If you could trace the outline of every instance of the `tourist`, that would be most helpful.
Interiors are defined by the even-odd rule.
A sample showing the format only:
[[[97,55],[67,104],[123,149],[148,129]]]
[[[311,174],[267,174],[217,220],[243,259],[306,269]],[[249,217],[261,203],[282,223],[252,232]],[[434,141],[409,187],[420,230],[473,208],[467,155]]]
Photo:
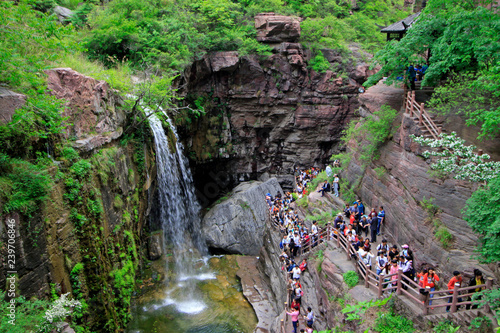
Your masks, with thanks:
[[[300,313],[297,306],[294,307],[292,312],[288,312],[288,310],[286,313],[291,316],[292,323],[293,327],[293,332],[296,333],[297,333],[298,323],[298,318],[300,314]]]
[[[439,281],[440,280],[438,276],[435,272],[434,268],[429,268],[427,273],[424,277],[424,288],[429,289],[430,292],[435,291],[436,285]],[[434,294],[430,294],[431,301],[430,299],[429,304],[430,305],[432,305],[432,299],[434,296]]]
[[[330,185],[327,180],[325,180],[321,188],[318,192],[322,193],[321,194],[321,197],[323,197],[325,193],[326,192],[330,192]]]
[[[298,309],[300,313],[300,303],[299,303],[294,299],[293,298],[291,305],[291,307],[292,309],[297,308],[297,311]]]
[[[382,251],[387,254],[389,251],[389,247],[387,243],[387,240],[385,239],[383,239],[381,244],[378,245],[376,249],[378,251]]]
[[[339,229],[340,225],[343,220],[342,215],[342,213],[338,213],[335,219],[334,220],[334,227],[335,229]]]
[[[378,227],[379,227],[379,219],[376,214],[377,213],[371,213],[370,225],[371,237],[371,241],[372,243],[376,243],[376,239]]]
[[[307,261],[305,257],[302,261],[302,262],[299,266],[299,267],[302,273],[303,272],[307,269]]]
[[[380,206],[380,210],[378,214],[378,220],[377,235],[380,235],[381,226],[385,223],[385,212],[383,206]]]
[[[361,202],[362,201],[358,199],[357,201],[356,201],[358,205],[358,209],[359,215],[360,216],[364,215],[365,211],[365,207],[364,206]]]
[[[363,244],[363,249],[366,251],[370,251],[371,249],[371,245],[369,240],[368,238],[366,239],[365,240]]]
[[[395,259],[399,256],[398,251],[397,245],[393,245],[390,250],[388,256],[389,254],[389,257],[391,261]]]
[[[366,237],[367,237],[369,230],[370,223],[368,222],[366,214],[361,217],[360,224],[360,231],[364,232],[365,236]]]
[[[315,243],[317,242],[318,234],[318,230],[317,221],[313,221],[312,228],[311,226],[311,231],[312,235],[313,243]],[[315,244],[312,245],[315,246]]]
[[[379,251],[377,256],[376,259],[376,274],[379,275],[380,275],[383,270],[387,265],[388,263],[387,254],[383,251]]]
[[[390,271],[389,270],[389,275],[391,275],[392,286],[395,287],[397,286],[398,275],[397,274],[399,269],[398,265],[398,261],[395,259],[394,258],[391,262]],[[394,274],[396,275],[393,275]],[[392,290],[391,291],[392,293]]]
[[[337,174],[334,175],[333,185],[334,193],[335,197],[339,197],[339,178]]]
[[[310,326],[306,324],[306,332],[309,333],[313,333],[313,329],[311,324]]]
[[[292,278],[295,280],[296,280],[300,279],[301,273],[302,272],[300,268],[300,266],[295,266],[290,273],[292,274]]]
[[[314,314],[311,307],[308,307],[307,310],[307,316],[304,316],[305,321],[306,319],[306,324],[308,327],[312,327],[313,326],[314,318]]]
[[[429,271],[422,266],[416,277],[417,279],[418,285],[422,288],[424,288],[424,277],[428,272]]]
[[[452,294],[456,284],[460,289],[462,282],[462,276],[460,272],[458,271],[453,271],[453,276],[447,284],[448,290],[451,290],[449,294]],[[453,296],[450,296],[448,300],[448,304],[452,303],[453,299]],[[450,306],[446,306],[446,312],[450,312]],[[462,298],[457,298],[458,303],[462,302]],[[459,307],[458,305],[457,309],[457,311]]]
[[[413,281],[414,278],[413,263],[410,259],[409,261],[407,256],[400,256],[399,267],[402,271],[404,275],[407,279],[408,280],[406,283],[409,284],[409,281]],[[403,289],[407,290],[407,286],[403,285]]]
[[[484,285],[485,283],[482,273],[479,269],[474,269],[474,277],[472,277],[469,281],[468,287],[469,286],[475,286]],[[479,287],[473,290],[475,292],[480,292],[480,291],[485,289],[485,287]],[[473,306],[472,304],[472,309],[476,309],[479,305],[475,304]],[[467,310],[471,308],[471,307],[469,303],[466,307]],[[469,297],[469,300],[472,300],[472,297]],[[476,299],[481,299],[481,296]]]
[[[369,269],[371,269],[372,263],[371,258],[372,260],[373,254],[367,251],[362,247],[360,247],[358,251],[357,251],[360,258],[360,260],[362,260],[368,268]]]

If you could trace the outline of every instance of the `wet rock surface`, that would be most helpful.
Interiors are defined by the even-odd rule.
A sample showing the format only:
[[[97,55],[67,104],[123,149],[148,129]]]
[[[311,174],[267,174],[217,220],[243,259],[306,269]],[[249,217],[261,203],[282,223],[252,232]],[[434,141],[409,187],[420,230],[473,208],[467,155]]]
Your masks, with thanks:
[[[215,251],[251,255],[258,255],[263,243],[263,238],[268,218],[268,209],[265,200],[266,193],[270,193],[274,196],[278,193],[283,193],[276,178],[272,178],[265,182],[248,182],[238,185],[233,191],[232,196],[210,209],[203,219],[202,224],[203,233],[205,237],[208,247]]]

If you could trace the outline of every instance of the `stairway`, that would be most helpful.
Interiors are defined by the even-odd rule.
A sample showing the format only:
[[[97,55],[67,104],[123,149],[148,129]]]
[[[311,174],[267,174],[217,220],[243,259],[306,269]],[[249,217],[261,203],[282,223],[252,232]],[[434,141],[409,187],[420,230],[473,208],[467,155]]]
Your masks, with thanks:
[[[422,134],[423,138],[433,139],[433,137],[429,131],[424,124],[420,125],[419,122],[419,118],[414,116],[410,118],[415,122],[415,123],[419,129]],[[437,125],[435,126],[441,127],[442,131],[442,133],[445,133],[443,121],[441,120],[436,120],[436,116],[432,114],[429,114],[431,119]]]
[[[446,312],[444,313],[428,315],[423,318],[427,320],[434,324],[438,324],[439,323],[447,320],[451,322],[456,325],[458,325],[464,328],[468,328],[473,320],[478,317],[486,316],[491,319],[493,319],[489,315],[485,314],[482,310],[472,309],[474,310],[463,310],[453,313]]]

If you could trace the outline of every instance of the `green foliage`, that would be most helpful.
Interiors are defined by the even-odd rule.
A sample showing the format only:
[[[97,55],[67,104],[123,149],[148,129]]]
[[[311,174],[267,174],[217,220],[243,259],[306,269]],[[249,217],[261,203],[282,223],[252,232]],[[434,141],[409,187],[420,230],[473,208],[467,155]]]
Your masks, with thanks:
[[[317,262],[317,266],[316,266],[318,274],[319,273],[321,273],[322,269],[322,264],[324,260],[324,251],[322,250],[318,250],[314,255],[314,257]]]
[[[432,102],[439,110],[448,112],[457,106],[467,115],[469,124],[482,124],[480,138],[494,135],[499,132],[500,116],[500,104],[498,103],[500,94],[500,65],[500,42],[498,38],[500,31],[500,16],[493,11],[472,4],[472,2],[456,0],[451,1],[431,0],[416,22],[401,41],[390,41],[383,50],[376,54],[374,61],[382,65],[382,70],[368,80],[367,86],[374,84],[384,76],[388,77],[386,83],[391,84],[399,77],[407,77],[406,67],[411,64],[423,64],[427,62],[423,55],[430,51],[431,56],[428,61],[428,67],[422,85],[434,85],[447,76],[451,76],[451,80],[445,85],[437,90]]]
[[[392,295],[387,298],[380,300],[375,300],[365,301],[359,302],[355,304],[350,304],[346,305],[346,307],[342,309],[341,313],[347,314],[346,320],[351,321],[360,320],[362,315],[370,308],[375,306],[380,307],[384,306],[392,297]]]
[[[484,332],[489,330],[492,325],[491,320],[486,316],[482,316],[484,317],[477,317],[472,320],[470,326],[467,328],[473,332]]]
[[[438,206],[433,203],[433,202],[435,198],[430,197],[428,199],[424,196],[422,200],[419,204],[424,210],[427,214],[429,219],[432,220],[433,216],[434,217],[441,212]]]
[[[15,326],[8,322],[9,318],[7,315],[11,311],[6,307],[10,304],[5,297],[6,293],[2,290],[0,290],[0,313],[2,313],[2,320],[0,320],[0,332],[19,333],[32,332],[36,332],[38,328],[38,325],[42,324],[45,311],[49,306],[50,302],[46,300],[40,300],[36,299],[28,300],[23,296],[16,297],[16,308],[15,306],[16,315]]]
[[[43,12],[49,12],[49,11],[56,6],[56,2],[53,0],[27,0],[26,3],[30,5],[33,9]]]
[[[311,60],[309,64],[312,69],[317,72],[322,73],[326,72],[330,67],[330,64],[322,54],[318,54]]]
[[[388,313],[378,313],[378,317],[375,321],[374,331],[382,333],[393,333],[391,332],[409,333],[414,332],[413,324],[411,320],[396,314],[392,312]]]
[[[357,285],[359,281],[359,277],[357,273],[354,271],[348,271],[343,274],[343,278],[344,282],[348,285],[349,288],[352,288]]]
[[[78,262],[73,268],[70,273],[70,280],[73,291],[73,294],[76,299],[81,299],[82,297],[82,291],[81,293],[82,284],[80,280],[80,274],[83,270],[84,266],[83,263]]]
[[[478,248],[482,260],[486,262],[496,262],[500,260],[500,215],[497,213],[500,208],[500,177],[497,176],[486,185],[477,189],[467,201],[463,212],[464,218],[475,233],[478,234],[480,244]]]
[[[41,205],[48,197],[48,192],[53,183],[45,165],[37,164],[33,164],[29,162],[12,158],[0,152],[0,169],[2,172],[0,176],[0,197],[3,203],[2,212],[7,213],[17,211],[27,216],[31,217],[39,209]]]
[[[474,303],[479,305],[479,307],[483,307],[488,304],[494,316],[498,323],[500,323],[500,289],[496,288],[494,289],[486,290],[476,293],[471,297]],[[485,322],[484,324],[486,327],[487,325]],[[478,324],[480,322],[475,322]]]
[[[115,0],[107,5],[104,9],[96,9],[91,13],[88,21],[92,30],[85,40],[85,44],[91,56],[109,65],[127,58],[137,65],[145,62],[156,67],[166,69],[180,69],[193,59],[198,57],[209,51],[229,51],[238,50],[242,55],[252,53],[269,54],[269,48],[255,40],[255,30],[250,21],[244,18],[242,5],[228,0],[192,1],[183,0],[174,2],[169,2],[122,0]]]
[[[377,167],[373,169],[373,170],[379,179],[381,179],[387,174],[387,170],[383,167]]]
[[[317,221],[320,226],[325,226],[327,223],[328,222],[332,220],[332,213],[328,212],[323,212],[323,213],[312,215],[308,215],[306,216],[306,220],[311,221]]]
[[[433,330],[434,332],[439,333],[452,333],[457,332],[460,328],[460,326],[455,326],[451,321],[447,320],[440,322],[433,328]]]
[[[120,195],[116,195],[114,199],[113,204],[114,208],[118,209],[119,210],[123,208],[124,204],[123,200],[122,200]]]
[[[297,204],[299,207],[306,208],[309,206],[309,202],[307,194],[306,196],[305,194],[302,198],[298,199]]]
[[[451,234],[446,226],[441,224],[437,229],[435,232],[436,237],[440,242],[443,248],[447,249],[452,244],[453,240],[453,235]]]
[[[495,67],[476,72],[470,72],[450,73],[450,77],[446,84],[436,87],[435,91],[429,104],[433,111],[443,114],[457,113],[465,116],[467,125],[478,125],[482,127],[477,139],[492,138],[499,133],[500,123],[500,95],[498,82],[500,78],[500,65]]]
[[[325,171],[321,171],[318,175],[307,184],[307,190],[310,192],[315,191],[321,183],[322,184],[325,180],[329,180]]]

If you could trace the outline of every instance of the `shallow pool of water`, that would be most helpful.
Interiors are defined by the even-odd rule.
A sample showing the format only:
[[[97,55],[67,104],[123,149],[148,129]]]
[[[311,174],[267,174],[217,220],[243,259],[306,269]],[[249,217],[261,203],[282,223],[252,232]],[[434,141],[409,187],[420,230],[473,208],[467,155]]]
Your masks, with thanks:
[[[180,277],[176,280],[175,285],[163,286],[136,299],[132,307],[133,317],[129,326],[128,333],[153,332],[159,333],[168,332],[207,333],[244,333],[253,332],[258,321],[251,306],[242,294],[241,286],[236,276],[238,268],[235,256],[221,256],[208,259],[209,272]],[[184,284],[190,280],[196,282],[195,296],[191,299],[179,300],[185,291]]]

